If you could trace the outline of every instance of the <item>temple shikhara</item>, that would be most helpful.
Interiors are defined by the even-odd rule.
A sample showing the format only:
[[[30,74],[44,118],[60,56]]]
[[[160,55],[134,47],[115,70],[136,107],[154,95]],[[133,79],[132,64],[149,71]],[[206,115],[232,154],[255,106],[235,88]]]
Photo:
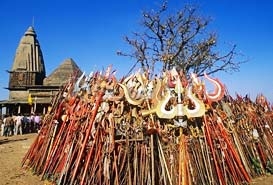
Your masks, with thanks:
[[[9,72],[10,76],[9,88],[10,96],[8,100],[2,101],[2,107],[6,107],[8,112],[38,111],[46,113],[37,136],[22,160],[22,168],[31,171],[49,184],[70,185],[175,185],[250,185],[253,179],[268,174],[273,174],[273,117],[272,108],[264,95],[258,95],[255,101],[246,96],[230,96],[221,80],[206,74],[199,76],[193,73],[187,78],[183,71],[175,67],[162,73],[151,76],[147,75],[147,71],[138,70],[119,79],[115,75],[116,68],[111,64],[103,71],[91,71],[87,74],[81,71],[72,59],[67,59],[50,75],[46,76],[43,56],[33,28],[29,27],[20,41],[12,68]]]
[[[33,112],[40,113],[45,113],[50,106],[53,99],[56,94],[59,90],[64,84],[70,76],[77,72],[81,73],[79,68],[75,62],[70,58],[66,59],[60,66],[53,71],[50,75],[46,76],[45,64],[41,48],[34,29],[31,25],[22,37],[18,45],[14,58],[13,64],[11,70],[8,70],[9,76],[9,81],[7,89],[9,90],[9,99],[0,101],[1,109],[5,107],[7,112],[1,114],[6,114],[29,113]]]

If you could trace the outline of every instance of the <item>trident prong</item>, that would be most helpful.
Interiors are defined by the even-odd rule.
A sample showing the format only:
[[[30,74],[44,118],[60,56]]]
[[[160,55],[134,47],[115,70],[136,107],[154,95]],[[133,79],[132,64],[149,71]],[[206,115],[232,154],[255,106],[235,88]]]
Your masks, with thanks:
[[[210,77],[205,73],[204,72],[204,77],[212,83],[213,83],[213,84],[215,88],[213,93],[208,93],[206,90],[205,94],[207,98],[211,101],[218,101],[222,99],[224,95],[224,86],[218,79],[214,79]]]
[[[200,117],[204,115],[205,113],[205,107],[204,103],[197,98],[192,92],[192,87],[190,86],[187,90],[187,95],[188,97],[192,102],[193,103],[195,108],[194,109],[190,109],[186,106],[184,107],[184,111],[188,118],[193,117]]]
[[[84,76],[85,76],[85,72],[84,71],[80,77],[79,77],[74,86],[73,92],[76,93],[74,92],[79,92],[80,90],[80,83]]]
[[[138,99],[133,99],[130,94],[128,89],[127,86],[123,85],[125,84],[118,83],[118,86],[119,84],[122,88],[124,92],[125,97],[128,102],[133,105],[140,105],[144,100],[144,98]]]
[[[166,108],[165,108],[167,104],[172,97],[170,89],[169,91],[168,89],[167,94],[163,100],[161,101],[159,101],[156,111],[156,113],[159,118],[172,119],[176,116],[177,112],[176,110],[177,110],[176,106],[174,107],[170,110],[166,110]]]

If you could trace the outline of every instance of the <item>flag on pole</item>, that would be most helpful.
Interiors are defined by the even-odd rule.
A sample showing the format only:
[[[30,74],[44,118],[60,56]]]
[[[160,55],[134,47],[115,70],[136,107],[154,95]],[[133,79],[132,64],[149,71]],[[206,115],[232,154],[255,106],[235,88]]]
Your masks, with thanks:
[[[32,105],[32,101],[33,103],[31,95],[29,92],[28,99],[28,104],[31,105]]]

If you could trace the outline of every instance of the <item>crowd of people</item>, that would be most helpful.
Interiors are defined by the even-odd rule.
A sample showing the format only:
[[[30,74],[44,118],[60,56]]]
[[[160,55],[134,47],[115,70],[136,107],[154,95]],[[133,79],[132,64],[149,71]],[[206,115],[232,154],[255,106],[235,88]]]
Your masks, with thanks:
[[[22,135],[28,133],[38,133],[41,126],[41,118],[40,114],[36,114],[32,113],[29,115],[23,115],[20,113],[16,114],[18,115],[8,115],[10,114],[4,115],[3,119],[1,119],[1,136],[5,136],[7,137],[15,135]]]

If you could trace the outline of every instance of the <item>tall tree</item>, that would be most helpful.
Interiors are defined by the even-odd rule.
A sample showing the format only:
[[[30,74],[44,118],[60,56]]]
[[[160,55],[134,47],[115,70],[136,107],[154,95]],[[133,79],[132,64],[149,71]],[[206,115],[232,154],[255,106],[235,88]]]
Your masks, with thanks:
[[[162,71],[168,70],[174,67],[178,67],[187,75],[192,72],[196,73],[198,76],[202,76],[205,71],[209,74],[215,73],[219,71],[231,72],[238,71],[241,64],[247,61],[245,60],[236,60],[239,55],[236,51],[236,45],[231,46],[226,53],[216,52],[217,41],[217,37],[215,33],[209,33],[207,30],[210,19],[198,15],[197,8],[194,6],[186,6],[172,15],[168,15],[168,9],[167,2],[164,2],[158,10],[144,11],[142,20],[143,32],[134,32],[132,37],[125,36],[125,41],[133,48],[133,52],[127,53],[122,51],[118,52],[118,55],[127,56],[134,58],[144,71],[150,71],[151,75],[155,72],[155,67],[162,69]]]

